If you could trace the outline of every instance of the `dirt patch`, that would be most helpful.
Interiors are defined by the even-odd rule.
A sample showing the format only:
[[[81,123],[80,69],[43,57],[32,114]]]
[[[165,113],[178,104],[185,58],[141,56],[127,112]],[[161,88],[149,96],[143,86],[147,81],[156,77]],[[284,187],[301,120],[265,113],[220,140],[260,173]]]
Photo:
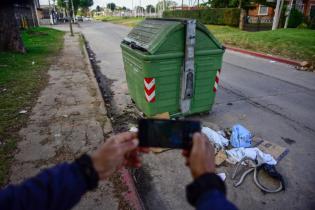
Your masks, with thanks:
[[[111,121],[114,133],[117,133],[129,130],[131,124],[136,124],[137,120],[141,117],[139,113],[134,105],[128,105],[126,109],[121,114],[116,110],[113,98],[114,94],[110,87],[114,81],[109,79],[101,73],[99,66],[97,64],[96,56],[87,43],[86,44],[89,58],[99,86],[104,100],[107,111],[108,117]],[[128,187],[124,183],[121,173],[116,173],[108,180],[113,184],[114,188],[113,192],[115,197],[119,200],[118,206],[119,205],[118,209],[125,210],[130,210],[134,209],[128,202],[124,196],[124,194],[128,193],[129,191]]]

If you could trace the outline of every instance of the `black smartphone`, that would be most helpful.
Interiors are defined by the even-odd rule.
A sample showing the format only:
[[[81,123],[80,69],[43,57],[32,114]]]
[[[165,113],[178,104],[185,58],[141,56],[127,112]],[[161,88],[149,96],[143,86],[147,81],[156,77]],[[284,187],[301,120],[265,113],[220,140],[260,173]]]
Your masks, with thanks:
[[[192,137],[195,132],[201,132],[201,126],[200,122],[196,121],[167,120],[153,119],[140,119],[138,127],[139,147],[157,147],[164,148],[185,149],[189,149],[192,144]]]

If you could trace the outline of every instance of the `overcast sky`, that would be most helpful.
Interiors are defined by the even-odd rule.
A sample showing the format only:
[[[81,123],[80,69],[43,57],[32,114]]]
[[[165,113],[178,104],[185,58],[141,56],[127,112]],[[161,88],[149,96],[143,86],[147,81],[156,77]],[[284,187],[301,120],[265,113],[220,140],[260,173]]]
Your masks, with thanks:
[[[132,8],[132,3],[134,7],[135,6],[140,5],[140,1],[141,2],[141,6],[145,6],[151,4],[155,6],[159,0],[94,0],[94,4],[92,8],[94,8],[98,5],[102,7],[105,6],[106,6],[107,3],[114,2],[116,5],[121,6],[125,6],[128,8]],[[43,5],[48,5],[48,0],[40,0],[40,3]],[[195,2],[195,0],[184,0],[184,4],[188,4],[190,2]],[[180,0],[172,0],[180,4],[181,4],[182,1]],[[50,2],[53,2],[53,0],[50,0]],[[199,1],[202,2],[202,1],[203,0]]]

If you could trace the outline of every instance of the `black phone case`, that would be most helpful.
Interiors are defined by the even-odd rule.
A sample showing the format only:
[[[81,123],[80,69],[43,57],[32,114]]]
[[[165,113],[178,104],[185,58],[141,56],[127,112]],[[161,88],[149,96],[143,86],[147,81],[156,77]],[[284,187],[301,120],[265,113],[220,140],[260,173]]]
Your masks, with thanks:
[[[195,132],[201,132],[201,127],[200,122],[196,121],[180,121],[170,120],[148,119],[140,119],[139,122],[139,129],[138,133],[139,141],[139,147],[158,147],[162,148],[185,149],[189,149],[192,144],[192,137]]]

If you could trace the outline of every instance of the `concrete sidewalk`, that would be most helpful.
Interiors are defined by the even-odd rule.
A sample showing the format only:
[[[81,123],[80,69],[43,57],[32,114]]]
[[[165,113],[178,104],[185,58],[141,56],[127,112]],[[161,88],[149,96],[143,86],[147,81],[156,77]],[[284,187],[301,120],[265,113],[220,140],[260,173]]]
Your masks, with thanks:
[[[103,100],[92,70],[82,41],[78,35],[72,37],[67,34],[65,36],[64,48],[56,59],[56,61],[50,68],[48,73],[49,77],[49,81],[47,86],[41,93],[34,108],[31,113],[27,126],[20,131],[21,140],[18,144],[18,150],[11,171],[10,183],[18,183],[26,178],[37,174],[40,170],[64,161],[71,161],[83,153],[91,151],[103,142],[105,137],[112,132],[111,124],[107,116]],[[120,201],[115,196],[115,188],[112,180],[101,184],[95,192],[87,193],[79,204],[75,209],[117,209]]]

